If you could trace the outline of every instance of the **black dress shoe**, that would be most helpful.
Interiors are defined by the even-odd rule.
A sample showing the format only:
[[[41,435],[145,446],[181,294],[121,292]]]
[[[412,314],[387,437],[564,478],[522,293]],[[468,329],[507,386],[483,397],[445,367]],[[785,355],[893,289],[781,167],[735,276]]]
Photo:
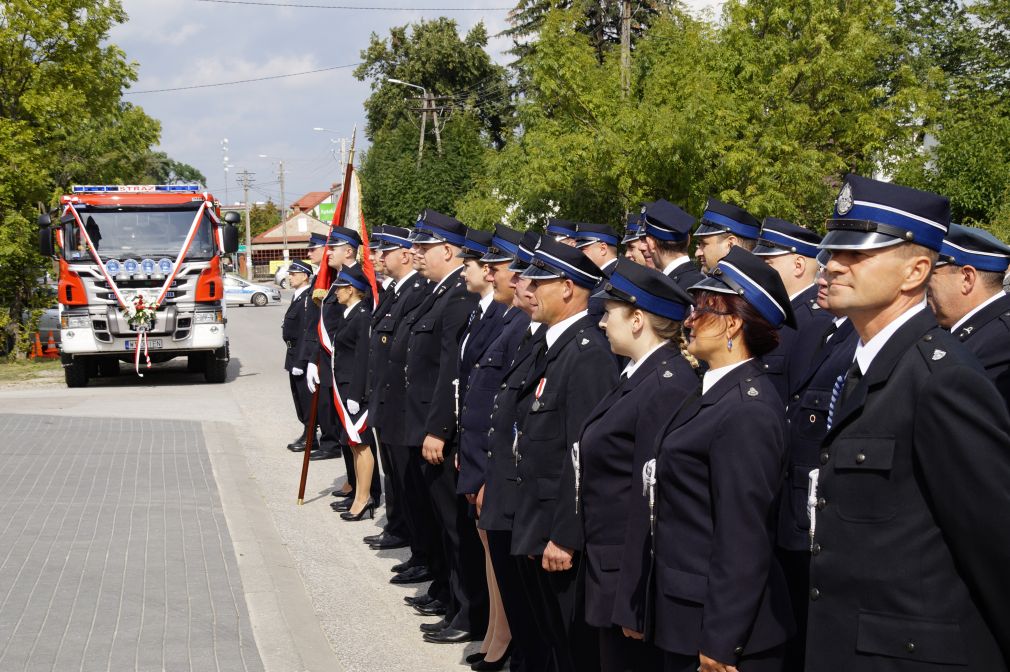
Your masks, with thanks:
[[[361,521],[367,515],[369,519],[374,519],[375,508],[376,504],[374,499],[369,498],[363,508],[356,514],[352,513],[348,507],[348,510],[340,514],[341,519],[345,521]]]
[[[363,542],[367,545],[379,542],[385,535],[385,532],[380,532],[382,533],[372,535],[368,535],[363,538]]]
[[[474,661],[471,665],[471,670],[478,672],[499,672],[504,669],[511,655],[512,647],[511,640],[506,649],[498,660],[490,661],[486,659],[486,654],[481,654],[482,658],[478,661]]]
[[[340,457],[340,451],[335,451],[315,450],[310,453],[309,461],[318,461],[332,459]]]
[[[406,540],[390,535],[385,535],[386,538],[374,543],[370,543],[369,546],[372,550],[384,550],[402,548],[409,546],[409,544]]]
[[[398,585],[418,583],[430,581],[433,577],[426,567],[414,567],[396,575],[390,579],[390,583]]]
[[[426,634],[431,633],[437,633],[442,631],[448,627],[449,622],[444,619],[442,619],[435,623],[425,623],[420,625],[419,629]]]
[[[437,600],[426,593],[421,595],[413,596],[406,596],[403,598],[407,605],[412,606],[424,606]]]
[[[403,562],[397,564],[391,567],[391,571],[398,574],[403,572],[413,567],[422,566],[412,557],[407,560]]]
[[[355,493],[353,489],[346,492],[339,490],[335,490],[330,493],[334,497],[344,497],[352,499],[355,497]]]
[[[477,652],[479,653],[470,654],[465,658],[465,662],[472,665],[485,659],[486,653]]]
[[[333,511],[338,512],[346,512],[350,510],[351,505],[354,500],[343,500],[331,502],[330,506]]]
[[[446,604],[436,600],[426,605],[416,606],[412,608],[419,614],[423,616],[444,616],[446,613]]]
[[[304,450],[306,443],[304,436],[292,442],[287,445],[287,449],[293,452],[300,452]]]
[[[476,638],[470,631],[459,630],[451,628],[447,628],[437,633],[425,633],[423,636],[424,641],[432,643],[460,643],[472,641]]]

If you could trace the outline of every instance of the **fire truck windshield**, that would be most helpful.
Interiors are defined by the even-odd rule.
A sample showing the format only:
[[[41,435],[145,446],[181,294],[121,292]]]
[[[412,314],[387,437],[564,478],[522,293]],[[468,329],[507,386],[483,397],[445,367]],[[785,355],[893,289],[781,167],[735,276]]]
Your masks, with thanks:
[[[174,260],[179,253],[195,217],[196,210],[120,209],[113,210],[81,208],[78,213],[92,242],[103,260],[151,257],[166,257]],[[208,217],[204,215],[185,257],[191,260],[208,260],[217,252],[213,237],[213,227]],[[73,217],[63,219],[65,242],[64,257],[69,260],[88,260],[92,257]]]

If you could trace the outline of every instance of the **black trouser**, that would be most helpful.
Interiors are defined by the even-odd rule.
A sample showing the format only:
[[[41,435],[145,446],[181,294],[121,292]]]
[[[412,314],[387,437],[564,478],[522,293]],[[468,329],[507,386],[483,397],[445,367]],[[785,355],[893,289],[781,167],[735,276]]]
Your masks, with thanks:
[[[741,657],[736,667],[743,672],[779,672],[783,670],[784,647],[780,646],[767,651]],[[697,655],[689,656],[665,652],[663,672],[696,672],[699,666],[699,659]],[[717,661],[723,663],[732,663],[732,661]]]
[[[385,505],[386,523],[384,527],[384,532],[404,540],[410,540],[410,533],[403,509],[403,495],[402,480],[397,477],[393,449],[381,443],[381,432],[373,428],[373,438],[377,447],[384,477],[383,482],[385,494]]]
[[[447,444],[443,453],[444,461],[439,465],[423,464],[423,471],[435,517],[440,527],[440,538],[447,563],[450,595],[446,618],[452,628],[482,635],[487,628],[489,604],[483,548],[464,498],[456,493],[456,472],[454,464],[456,446]]]
[[[340,427],[333,401],[332,389],[328,386],[320,386],[318,398],[317,419],[320,431],[320,438],[318,446],[313,447],[323,451],[335,453],[340,450],[340,440],[342,431]]]
[[[790,672],[802,672],[805,665],[806,632],[809,601],[809,579],[810,553],[806,551],[788,551],[777,547],[776,555],[785,574],[796,624],[796,633],[787,643],[785,649],[785,671]]]
[[[414,531],[417,547],[423,555],[424,561],[433,577],[433,581],[428,590],[429,595],[447,604],[450,598],[449,591],[449,572],[442,542],[440,528],[435,517],[429,492],[421,466],[427,463],[421,458],[421,446],[410,446],[405,448],[407,455],[405,486],[405,506],[411,513],[411,518],[414,522]]]
[[[524,672],[541,672],[548,669],[551,659],[546,643],[537,628],[531,605],[525,594],[519,573],[519,559],[510,554],[512,531],[486,530],[488,547],[504,609],[511,633],[513,648],[511,670],[520,670]]]
[[[620,626],[598,629],[600,656],[600,666],[601,672],[662,672],[664,663],[663,652],[650,643],[630,638],[624,635]]]
[[[541,568],[542,556],[535,556],[532,560],[522,556],[518,557],[520,573],[524,591],[531,603],[537,626],[544,635],[553,654],[555,667],[558,672],[594,672],[599,670],[599,647],[596,630],[585,623],[584,584],[584,553],[576,552],[572,559],[573,569],[559,572],[547,572]]]
[[[308,424],[312,393],[308,391],[305,375],[296,376],[289,373],[289,382],[297,419],[303,426]],[[303,439],[305,435],[305,429],[302,430]]]

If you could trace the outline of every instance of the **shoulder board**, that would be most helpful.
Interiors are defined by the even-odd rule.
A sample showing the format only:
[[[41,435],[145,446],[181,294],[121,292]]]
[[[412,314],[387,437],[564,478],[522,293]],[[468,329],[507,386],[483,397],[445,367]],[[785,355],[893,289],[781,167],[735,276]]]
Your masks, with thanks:
[[[573,340],[582,351],[590,348],[594,346],[594,340],[591,335],[587,331],[586,329],[580,329],[576,334]]]
[[[752,377],[748,377],[741,381],[740,386],[741,398],[745,400],[761,400],[765,395],[761,390],[758,381]]]
[[[1010,311],[1006,311],[1001,314],[999,318],[1002,323],[1010,330]]]
[[[930,370],[934,370],[961,363],[962,358],[959,352],[955,351],[953,347],[965,347],[956,341],[952,344],[942,337],[947,333],[937,328],[924,335],[917,343],[917,348]]]

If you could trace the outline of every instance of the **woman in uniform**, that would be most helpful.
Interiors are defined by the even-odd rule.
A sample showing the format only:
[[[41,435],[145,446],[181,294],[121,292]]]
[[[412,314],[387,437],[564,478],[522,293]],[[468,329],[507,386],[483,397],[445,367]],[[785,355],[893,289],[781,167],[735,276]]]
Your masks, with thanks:
[[[692,287],[696,307],[684,324],[690,331],[688,352],[708,364],[699,397],[683,405],[659,437],[655,464],[647,464],[643,472],[646,494],[654,498],[654,555],[649,595],[652,602],[646,632],[663,652],[666,672],[781,672],[784,646],[794,626],[785,578],[774,557],[774,506],[785,469],[784,406],[758,359],[777,345],[779,326],[794,323],[789,298],[777,272],[751,253],[734,246],[708,277]]]
[[[622,258],[595,298],[604,299],[606,313],[601,323],[614,353],[631,360],[622,374],[620,383],[588,416],[575,455],[579,465],[577,475],[585,532],[587,567],[585,594],[585,622],[599,629],[601,672],[651,672],[662,666],[661,652],[650,644],[625,637],[616,621],[641,629],[640,616],[630,609],[628,599],[615,606],[615,596],[620,580],[619,566],[627,543],[641,557],[648,533],[625,537],[630,516],[648,515],[639,492],[643,464],[652,457],[651,450],[673,411],[696,390],[700,382],[696,371],[681,352],[681,324],[691,307],[691,297],[664,273]]]
[[[337,388],[345,410],[342,435],[345,447],[349,446],[353,454],[353,464],[356,484],[372,484],[375,467],[375,460],[372,448],[372,432],[360,424],[364,408],[363,404],[367,372],[369,333],[372,305],[370,286],[359,265],[343,267],[333,282],[338,303],[344,307],[343,319],[333,339],[333,358]],[[376,503],[366,487],[358,487],[346,511],[341,512],[341,519],[348,521],[360,521],[365,515],[373,519]],[[357,425],[354,436],[347,430]]]

